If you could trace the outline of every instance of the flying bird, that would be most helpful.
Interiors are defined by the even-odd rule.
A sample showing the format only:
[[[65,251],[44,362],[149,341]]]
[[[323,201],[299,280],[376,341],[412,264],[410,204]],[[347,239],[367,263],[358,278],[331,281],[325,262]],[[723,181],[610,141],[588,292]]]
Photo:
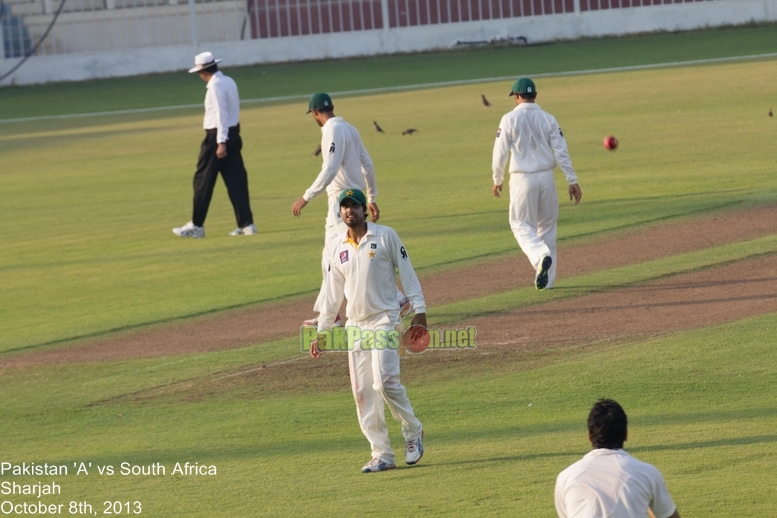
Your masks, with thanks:
[[[773,117],[773,113],[771,108],[770,107],[768,114],[769,117]]]
[[[384,131],[379,125],[376,121],[373,121],[374,126],[377,131],[381,133],[385,133]]]
[[[483,94],[481,94],[482,101],[483,105],[487,107],[491,106],[491,104]]]
[[[309,155],[312,157],[316,157],[320,155],[321,151],[321,145],[319,144],[317,148]]]
[[[402,132],[403,137],[405,135],[411,135],[418,130],[414,129],[415,128],[409,128]]]

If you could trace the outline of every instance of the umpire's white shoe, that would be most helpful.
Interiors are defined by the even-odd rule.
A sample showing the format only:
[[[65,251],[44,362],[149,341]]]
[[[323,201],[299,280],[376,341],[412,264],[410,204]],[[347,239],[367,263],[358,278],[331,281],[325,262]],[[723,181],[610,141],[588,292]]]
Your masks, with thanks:
[[[374,458],[362,467],[361,473],[368,473],[384,471],[394,469],[396,468],[396,464],[389,462],[383,460],[379,458]]]
[[[535,285],[536,289],[540,290],[545,289],[548,284],[548,273],[550,268],[552,264],[552,260],[551,256],[544,256],[542,259],[535,278]]]
[[[417,463],[422,457],[424,452],[423,439],[423,430],[421,436],[413,440],[406,441],[406,450],[405,455],[407,465],[413,465]]]
[[[253,223],[248,226],[241,228],[237,228],[231,232],[230,232],[229,236],[249,235],[253,235],[257,234],[257,229]]]
[[[177,227],[172,229],[173,233],[180,237],[200,238],[204,238],[205,234],[204,227],[196,226],[190,221],[181,227]]]

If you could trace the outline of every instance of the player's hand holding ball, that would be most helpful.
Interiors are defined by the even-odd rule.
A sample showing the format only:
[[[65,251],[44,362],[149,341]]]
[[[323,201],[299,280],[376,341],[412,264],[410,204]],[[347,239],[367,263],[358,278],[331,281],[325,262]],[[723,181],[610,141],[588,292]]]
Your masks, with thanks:
[[[616,137],[612,135],[607,135],[609,136],[604,137],[603,142],[604,148],[608,150],[613,151],[618,148],[618,141]]]
[[[415,314],[410,326],[403,336],[403,343],[406,349],[412,353],[421,353],[426,350],[430,342],[430,337],[427,328],[426,313]]]

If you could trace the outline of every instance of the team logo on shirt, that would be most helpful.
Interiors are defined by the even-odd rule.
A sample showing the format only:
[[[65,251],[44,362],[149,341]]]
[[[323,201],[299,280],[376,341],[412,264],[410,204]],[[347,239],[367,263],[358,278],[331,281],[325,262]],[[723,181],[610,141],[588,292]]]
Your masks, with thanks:
[[[331,154],[335,152],[335,142],[332,142],[329,149],[329,153]]]
[[[348,254],[348,250],[344,250],[340,252],[340,257],[341,265],[349,260]]]
[[[374,260],[375,258],[375,252],[371,250],[368,254],[370,260]]]
[[[497,131],[496,138],[499,138],[501,134],[501,126]]]

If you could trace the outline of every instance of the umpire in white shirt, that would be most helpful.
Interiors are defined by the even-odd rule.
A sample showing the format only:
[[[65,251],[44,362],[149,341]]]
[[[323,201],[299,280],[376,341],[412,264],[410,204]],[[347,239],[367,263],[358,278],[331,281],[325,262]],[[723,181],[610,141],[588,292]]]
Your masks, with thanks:
[[[193,181],[194,195],[192,220],[182,227],[173,228],[173,232],[180,237],[202,238],[205,234],[204,225],[217,177],[220,172],[227,187],[229,197],[234,209],[238,227],[230,235],[251,235],[256,233],[249,201],[247,174],[241,154],[242,140],[240,136],[239,113],[240,103],[238,91],[235,81],[218,70],[218,63],[222,59],[215,59],[211,52],[202,52],[195,57],[195,65],[188,73],[197,73],[208,84],[204,103],[205,111],[203,126],[207,135],[202,142],[197,167]]]

